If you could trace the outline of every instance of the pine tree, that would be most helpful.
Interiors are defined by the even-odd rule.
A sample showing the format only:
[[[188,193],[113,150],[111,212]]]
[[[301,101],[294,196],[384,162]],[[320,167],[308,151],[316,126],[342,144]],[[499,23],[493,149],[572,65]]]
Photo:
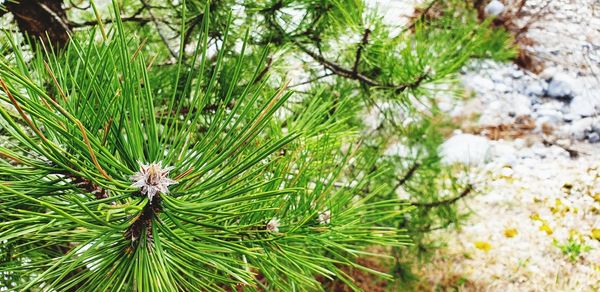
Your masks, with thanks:
[[[25,47],[14,34],[6,34],[5,58],[0,63],[1,134],[9,138],[0,145],[0,283],[11,290],[88,290],[185,291],[234,289],[295,290],[323,289],[323,278],[341,282],[358,290],[346,267],[392,279],[390,275],[356,263],[357,257],[389,256],[368,251],[373,245],[391,249],[394,276],[406,279],[408,271],[401,259],[427,249],[426,232],[458,224],[461,216],[453,205],[471,192],[469,184],[455,180],[451,170],[441,164],[437,150],[449,125],[435,105],[436,95],[461,93],[453,76],[469,58],[489,57],[503,59],[512,57],[507,34],[479,21],[475,11],[461,1],[433,1],[405,28],[391,27],[361,1],[188,1],[166,4],[161,1],[114,1],[112,19],[103,14],[106,9],[91,2],[89,7],[69,6],[67,10],[73,30],[68,44],[60,48],[45,40]],[[286,72],[299,68],[305,78],[290,83]],[[363,116],[376,111],[376,124],[368,126]],[[391,145],[403,145],[405,152],[390,151]],[[409,197],[397,196],[402,189]]]

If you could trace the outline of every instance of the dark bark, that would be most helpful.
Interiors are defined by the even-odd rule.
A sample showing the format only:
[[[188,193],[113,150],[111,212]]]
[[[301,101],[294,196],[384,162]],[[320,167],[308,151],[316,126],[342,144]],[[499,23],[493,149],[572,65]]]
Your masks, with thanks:
[[[50,44],[55,48],[60,48],[65,46],[69,40],[69,33],[71,29],[71,25],[67,19],[65,10],[62,5],[63,1],[57,0],[22,0],[15,2],[6,2],[6,9],[13,14],[19,28],[22,32],[28,35],[33,39],[39,40],[43,41],[46,45]]]

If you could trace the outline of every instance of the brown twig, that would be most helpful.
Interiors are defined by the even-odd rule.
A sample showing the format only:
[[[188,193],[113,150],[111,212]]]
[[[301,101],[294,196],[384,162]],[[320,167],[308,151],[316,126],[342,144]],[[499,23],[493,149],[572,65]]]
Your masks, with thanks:
[[[358,72],[353,72],[353,70],[345,68],[338,64],[328,60],[321,55],[312,51],[296,40],[292,40],[296,45],[299,49],[308,55],[313,59],[330,70],[335,74],[340,76],[359,81],[369,86],[382,86],[378,82]]]
[[[143,25],[147,23],[152,21],[152,19],[147,17],[129,16],[131,17],[123,17],[121,18],[121,22],[135,22],[140,24]],[[98,20],[89,20],[91,21],[80,22],[82,23],[71,22],[70,25],[74,28],[78,28],[97,25],[100,23]],[[112,19],[105,19],[100,21],[104,24],[114,23],[113,22],[115,21]]]
[[[417,23],[425,21],[429,12],[435,5],[439,0],[432,0],[420,13],[418,17],[413,18],[413,20],[409,25],[404,28],[402,32],[411,31],[415,28]],[[399,36],[403,34],[401,33],[400,32]]]
[[[330,76],[335,75],[336,74],[330,73],[326,73],[326,74],[318,76],[315,77],[305,81],[301,82],[288,86],[288,88],[291,88],[303,85],[308,84],[313,82]]]
[[[416,202],[410,203],[414,206],[422,208],[429,208],[438,207],[444,205],[450,205],[461,199],[465,197],[473,191],[473,186],[469,184],[458,196],[449,199],[438,201],[426,203],[420,202]]]
[[[417,169],[421,166],[420,163],[416,162],[415,162],[402,178],[401,177],[398,181],[394,186],[391,192],[389,193],[393,193],[395,192],[403,185],[409,180],[413,177]]]
[[[136,217],[131,225],[127,229],[124,233],[124,238],[131,241],[131,248],[137,247],[139,244],[141,236],[143,231],[145,231],[146,239],[146,243],[147,247],[151,247],[153,242],[152,227],[152,221],[156,215],[160,213],[162,209],[161,204],[161,200],[160,196],[155,196],[150,203],[145,205],[143,209]]]
[[[358,46],[355,56],[355,59],[352,71],[356,74],[357,72],[358,74],[358,67],[360,63],[361,58],[364,47],[368,44],[369,36],[371,32],[371,30],[367,28],[364,32],[363,35],[361,42]]]
[[[252,83],[252,84],[256,84],[262,80],[267,74],[268,72],[271,68],[273,60],[272,57],[267,58],[267,62],[265,68],[260,72],[256,78]]]
[[[64,175],[72,180],[71,183],[89,193],[94,195],[96,199],[104,199],[109,197],[108,191],[95,184],[91,181],[83,177],[78,176],[68,173]]]

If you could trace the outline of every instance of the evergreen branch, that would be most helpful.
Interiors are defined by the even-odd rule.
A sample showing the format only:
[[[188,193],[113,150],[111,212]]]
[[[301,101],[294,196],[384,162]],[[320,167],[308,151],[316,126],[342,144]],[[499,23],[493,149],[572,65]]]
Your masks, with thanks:
[[[85,191],[89,193],[94,195],[96,199],[105,199],[109,197],[108,191],[100,187],[89,180],[80,176],[70,173],[65,172],[64,175],[72,180],[72,184],[76,186],[80,187]],[[115,201],[110,203],[115,204]]]
[[[254,84],[258,84],[267,74],[271,68],[273,60],[273,58],[272,57],[268,57],[267,60],[267,62],[264,68],[263,69],[254,80],[252,83]]]
[[[351,69],[348,69],[332,61],[328,60],[323,56],[312,51],[295,39],[291,41],[302,51],[308,55],[316,61],[330,70],[335,74],[350,79],[357,80],[369,86],[374,86],[381,87],[382,85],[378,82],[366,76],[359,72],[355,72]]]
[[[331,73],[327,73],[319,76],[317,76],[308,80],[293,84],[287,87],[290,88],[297,87],[303,85],[309,84],[324,78],[335,75],[336,74]]]
[[[359,72],[352,69],[348,69],[332,61],[326,59],[323,55],[315,53],[295,39],[291,41],[302,51],[335,74],[342,77],[358,81],[368,86],[376,87],[386,89],[392,89],[397,95],[408,89],[413,89],[419,87],[421,83],[428,78],[428,71],[420,75],[412,82],[403,84],[381,83]]]
[[[367,28],[364,33],[360,44],[355,55],[355,60],[351,70],[333,61],[326,59],[319,49],[319,53],[312,51],[298,40],[298,36],[309,36],[313,33],[312,26],[302,32],[289,36],[282,27],[273,20],[273,16],[278,9],[282,8],[281,5],[272,6],[268,15],[265,15],[267,22],[272,28],[299,48],[303,52],[335,74],[342,77],[358,81],[368,86],[386,89],[392,89],[397,95],[408,89],[417,88],[422,82],[428,78],[429,72],[425,72],[417,77],[413,82],[401,84],[387,83],[382,83],[360,72],[358,68],[363,50],[367,43],[371,31]],[[318,41],[319,37],[312,37]]]
[[[81,22],[70,22],[70,25],[74,28],[81,28],[89,26],[94,26],[99,24],[100,23],[106,24],[110,24],[114,22],[116,20],[112,19],[104,19],[99,21],[97,20],[93,20]],[[128,17],[121,17],[121,22],[133,22],[138,23],[141,25],[148,24],[146,23],[152,22],[152,18],[148,17],[130,16]]]
[[[355,73],[358,73],[358,68],[361,58],[362,52],[364,48],[368,43],[369,35],[371,32],[371,30],[367,28],[364,32],[363,35],[361,42],[358,46],[355,56],[355,59],[352,71]]]
[[[409,169],[403,177],[395,184],[391,193],[394,193],[409,180],[412,178],[417,170],[421,165],[420,163],[416,162],[409,168]]]
[[[458,196],[444,200],[433,202],[426,203],[422,202],[414,202],[410,204],[417,207],[425,208],[425,209],[437,207],[445,205],[450,205],[461,199],[465,197],[473,191],[473,186],[469,184]]]
[[[414,29],[417,23],[425,21],[427,19],[427,15],[429,12],[435,5],[439,0],[431,0],[428,4],[420,13],[418,17],[414,18],[414,19],[409,25],[404,28],[402,32],[405,32]],[[403,34],[399,34],[399,36],[401,35]]]

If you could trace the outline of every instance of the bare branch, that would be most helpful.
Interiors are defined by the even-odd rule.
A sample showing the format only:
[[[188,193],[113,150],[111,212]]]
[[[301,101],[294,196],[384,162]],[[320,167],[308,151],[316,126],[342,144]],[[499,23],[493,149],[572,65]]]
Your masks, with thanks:
[[[121,20],[123,22],[136,22],[142,25],[152,21],[152,19],[147,17],[142,17],[133,16],[129,17],[122,17]],[[70,23],[73,28],[77,28],[89,26],[93,26],[98,24],[98,20],[90,20],[92,21],[87,21],[79,23],[70,22],[72,23]],[[113,23],[115,21],[112,19],[106,19],[101,21],[105,24],[109,23]]]
[[[368,43],[369,36],[371,32],[371,30],[367,28],[364,32],[363,35],[361,42],[358,46],[357,51],[355,55],[355,60],[352,71],[355,73],[358,73],[358,68],[361,58],[362,52],[364,48]]]
[[[465,197],[473,191],[473,186],[469,184],[458,196],[449,199],[438,201],[428,203],[416,202],[410,203],[414,206],[420,207],[423,208],[429,208],[438,207],[444,205],[450,205],[461,199]]]

